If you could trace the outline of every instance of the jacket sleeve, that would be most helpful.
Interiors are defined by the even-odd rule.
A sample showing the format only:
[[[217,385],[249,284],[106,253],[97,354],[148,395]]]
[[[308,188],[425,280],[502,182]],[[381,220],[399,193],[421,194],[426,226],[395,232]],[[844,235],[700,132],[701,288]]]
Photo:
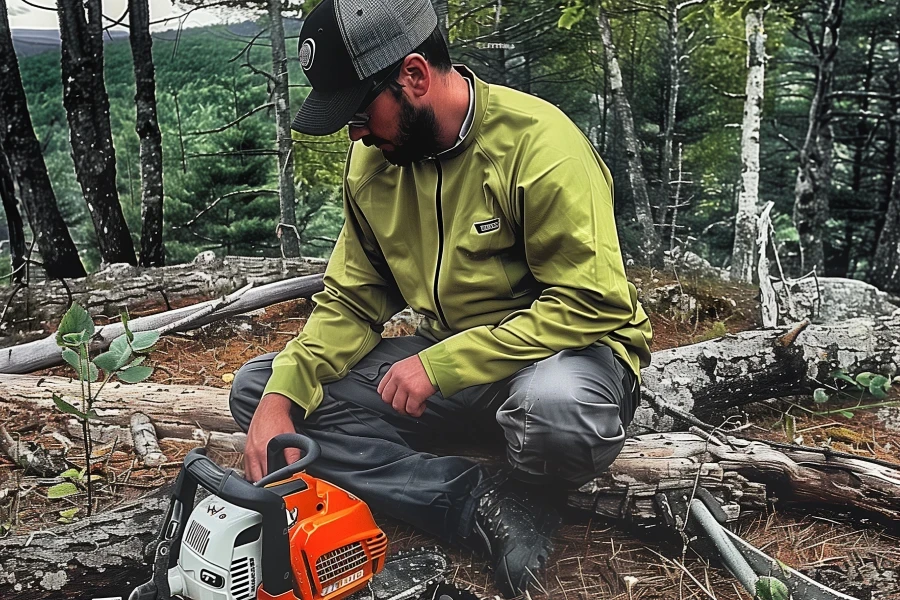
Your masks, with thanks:
[[[538,148],[520,161],[513,190],[513,212],[522,229],[528,266],[542,289],[540,296],[527,308],[513,312],[496,326],[481,326],[458,333],[423,351],[419,355],[433,384],[446,396],[472,385],[498,381],[537,361],[569,348],[583,348],[628,325],[635,317],[638,304],[634,287],[627,282],[616,232],[609,171],[577,130],[581,143],[573,144],[571,134],[567,146],[560,135],[545,136]]]
[[[344,213],[345,221],[324,276],[325,289],[314,296],[315,307],[302,332],[276,356],[272,364],[272,374],[263,393],[282,393],[304,408],[307,416],[319,405],[323,397],[322,384],[342,379],[356,363],[376,346],[381,339],[382,324],[405,305],[400,297],[386,264],[364,217],[355,204],[345,182],[344,193]]]

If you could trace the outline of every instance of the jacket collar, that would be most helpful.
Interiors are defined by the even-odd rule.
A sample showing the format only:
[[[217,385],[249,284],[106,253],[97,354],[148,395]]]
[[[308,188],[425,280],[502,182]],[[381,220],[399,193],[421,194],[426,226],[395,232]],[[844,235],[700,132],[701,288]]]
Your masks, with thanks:
[[[465,138],[456,146],[437,155],[437,158],[441,160],[453,158],[465,151],[474,141],[478,133],[486,111],[489,91],[489,85],[475,76],[475,74],[467,67],[458,63],[453,68],[462,75],[474,82],[475,104],[475,111],[472,124]]]

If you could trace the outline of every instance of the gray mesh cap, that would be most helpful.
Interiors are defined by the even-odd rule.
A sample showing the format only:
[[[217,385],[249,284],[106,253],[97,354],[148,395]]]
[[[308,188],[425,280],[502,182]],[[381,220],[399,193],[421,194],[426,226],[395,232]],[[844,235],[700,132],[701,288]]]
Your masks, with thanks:
[[[292,130],[313,135],[328,135],[341,129],[355,113],[364,108],[361,104],[376,85],[376,75],[408,55],[430,36],[437,26],[437,17],[429,0],[323,0],[305,19],[301,30],[298,50],[300,65],[313,88],[292,122]]]

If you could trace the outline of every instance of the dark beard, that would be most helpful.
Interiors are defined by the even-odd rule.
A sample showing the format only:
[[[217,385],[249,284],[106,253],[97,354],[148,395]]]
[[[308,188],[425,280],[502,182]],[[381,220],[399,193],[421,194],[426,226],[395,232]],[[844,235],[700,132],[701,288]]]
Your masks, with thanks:
[[[390,151],[382,151],[386,160],[397,166],[404,167],[428,157],[434,156],[442,150],[438,144],[438,128],[434,110],[430,107],[416,109],[408,101],[404,95],[399,98],[401,109],[398,139],[394,145],[395,149]]]

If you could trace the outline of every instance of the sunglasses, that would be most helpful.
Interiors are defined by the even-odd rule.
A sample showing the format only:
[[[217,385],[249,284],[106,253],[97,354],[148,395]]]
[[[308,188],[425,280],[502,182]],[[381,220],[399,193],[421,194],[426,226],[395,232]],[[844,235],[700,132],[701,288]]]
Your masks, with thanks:
[[[354,114],[347,122],[348,127],[353,128],[358,128],[366,126],[370,119],[367,109],[381,93],[389,86],[393,83],[398,75],[403,63],[403,59],[391,68],[387,75],[382,80],[378,82],[366,96],[361,104],[364,109]]]

